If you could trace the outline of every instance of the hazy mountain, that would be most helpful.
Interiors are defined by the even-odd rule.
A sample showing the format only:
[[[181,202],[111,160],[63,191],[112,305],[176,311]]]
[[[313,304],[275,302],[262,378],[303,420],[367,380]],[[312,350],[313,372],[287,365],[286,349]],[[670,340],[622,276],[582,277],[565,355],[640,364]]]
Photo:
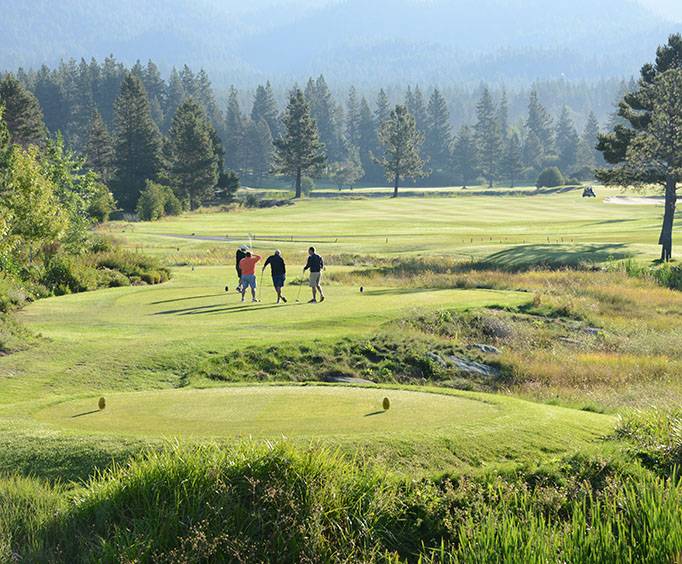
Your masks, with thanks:
[[[65,0],[56,4],[48,0],[4,0],[0,31],[0,68],[32,67],[70,57],[103,57],[110,53],[127,62],[151,57],[164,68],[185,63],[206,68],[217,83],[249,83],[265,77],[303,80],[308,74],[325,73],[331,80],[363,83],[411,81],[435,82],[497,80],[526,82],[533,79],[565,76],[570,79],[632,74],[645,61],[651,59],[656,46],[681,25],[669,22],[632,0],[553,0],[269,0],[191,0],[103,0],[94,3],[83,0]]]

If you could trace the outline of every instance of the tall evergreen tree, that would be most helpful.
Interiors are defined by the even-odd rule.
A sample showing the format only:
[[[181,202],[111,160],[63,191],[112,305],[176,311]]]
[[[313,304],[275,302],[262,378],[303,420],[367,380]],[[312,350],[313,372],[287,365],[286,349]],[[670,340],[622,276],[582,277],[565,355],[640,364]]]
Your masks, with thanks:
[[[388,97],[383,89],[380,89],[377,98],[376,103],[376,107],[374,115],[374,120],[377,128],[380,128],[382,124],[389,119],[391,110],[389,101]]]
[[[497,120],[499,125],[501,137],[504,145],[506,145],[509,139],[510,130],[509,123],[509,110],[506,89],[503,88],[497,110]]]
[[[225,118],[225,132],[224,136],[225,162],[228,168],[235,171],[241,171],[244,167],[244,152],[245,148],[244,143],[245,125],[238,98],[238,92],[234,87],[230,87]]]
[[[141,73],[141,78],[148,96],[152,117],[159,128],[162,128],[164,124],[164,114],[163,109],[165,105],[166,87],[165,83],[161,76],[159,69],[153,61],[149,60],[146,66]]]
[[[360,113],[360,104],[355,87],[351,86],[346,103],[346,126],[345,130],[346,140],[349,144],[355,147],[359,147],[361,142],[360,135],[360,122],[361,118]]]
[[[605,164],[602,156],[597,147],[599,140],[599,136],[600,132],[599,123],[594,113],[590,112],[580,139],[578,162],[580,167],[592,169],[597,166],[602,166]]]
[[[173,188],[180,199],[188,203],[191,209],[196,209],[205,203],[213,196],[218,179],[218,165],[216,153],[211,134],[212,127],[201,106],[193,98],[189,98],[179,107],[169,131],[171,150],[170,177]]]
[[[112,178],[115,153],[114,152],[113,141],[99,112],[95,111],[92,116],[85,150],[86,162],[87,166],[92,170],[98,173],[101,179],[105,184],[109,184]]]
[[[121,91],[114,105],[114,123],[115,173],[112,183],[112,190],[119,204],[126,210],[134,211],[140,193],[144,189],[146,181],[156,179],[161,171],[161,136],[151,117],[148,100],[142,82],[131,74],[128,74],[121,85]]]
[[[577,162],[578,153],[579,137],[569,113],[568,108],[564,106],[557,124],[556,135],[556,146],[559,158],[559,167],[565,175],[572,174],[575,170]]]
[[[468,126],[463,126],[459,131],[453,147],[452,158],[452,168],[455,175],[461,185],[466,186],[475,182],[478,174],[478,153],[474,136]]]
[[[428,116],[424,99],[420,86],[416,85],[413,91],[408,87],[405,100],[405,105],[409,113],[414,117],[417,130],[422,133],[426,131],[428,120]]]
[[[272,166],[273,152],[273,139],[268,125],[264,119],[257,122],[250,120],[246,130],[246,143],[248,147],[249,158],[248,167],[256,182],[260,183],[269,172]]]
[[[274,143],[275,149],[274,171],[278,173],[293,176],[295,183],[295,197],[300,198],[302,194],[301,179],[304,174],[313,174],[320,170],[326,161],[324,144],[320,141],[315,121],[312,117],[308,103],[301,89],[295,88],[290,95],[288,104],[283,118],[284,134]]]
[[[377,177],[378,169],[372,158],[372,154],[378,154],[378,143],[377,132],[372,112],[366,99],[363,96],[360,101],[359,134],[358,155],[362,169],[366,177]]]
[[[11,74],[6,74],[0,81],[0,102],[5,108],[4,119],[10,132],[13,143],[26,147],[33,145],[41,146],[46,142],[47,132],[43,119],[41,108],[35,96],[29,91]]]
[[[552,120],[546,109],[540,102],[538,96],[537,91],[533,90],[530,95],[528,109],[528,117],[526,123],[526,127],[528,131],[534,133],[540,143],[543,151],[543,155],[551,155],[554,151],[554,140]]]
[[[597,170],[597,178],[610,184],[656,183],[664,186],[665,208],[659,243],[661,247],[661,260],[668,261],[672,255],[672,237],[677,198],[677,186],[682,165],[678,160],[682,150],[678,136],[680,129],[680,80],[682,64],[682,35],[676,34],[670,36],[666,44],[657,49],[655,64],[645,64],[641,70],[639,83],[625,94],[619,105],[619,116],[625,121],[615,124],[612,131],[599,136],[598,148],[608,163],[616,166]]]
[[[321,75],[315,80],[309,80],[305,93],[310,109],[311,115],[317,125],[320,141],[325,145],[327,157],[330,161],[337,161],[343,159],[343,145],[340,132],[337,108],[332,94],[323,75]]]
[[[512,188],[515,187],[516,183],[521,177],[523,170],[523,157],[521,141],[517,132],[512,132],[507,143],[503,161],[503,169],[509,181]]]
[[[385,154],[376,162],[384,168],[387,180],[391,181],[394,187],[393,198],[398,197],[400,181],[404,178],[417,178],[425,176],[424,163],[420,155],[420,151],[424,140],[424,135],[417,130],[415,118],[409,112],[405,106],[398,105],[391,112],[388,120],[381,125],[379,132],[379,139]]]
[[[543,167],[545,153],[541,142],[537,135],[532,131],[528,131],[523,148],[523,157],[524,165],[528,170],[529,174],[536,177],[541,171]]]
[[[502,142],[496,109],[488,89],[484,88],[481,98],[476,108],[477,120],[475,127],[475,135],[478,154],[479,165],[481,172],[488,182],[488,186],[492,188],[497,177],[500,157],[502,146]]]
[[[271,135],[275,138],[279,133],[279,113],[270,82],[268,81],[265,86],[259,85],[256,90],[254,101],[251,113],[251,120],[257,124],[262,120],[268,125]]]
[[[164,115],[164,125],[162,129],[166,133],[169,129],[177,110],[187,96],[179,73],[176,68],[173,68],[170,74],[165,101],[163,109]]]
[[[433,169],[442,172],[448,168],[451,158],[451,151],[452,137],[449,112],[446,101],[437,88],[434,90],[429,100],[427,111],[428,116],[425,138],[425,153],[431,158],[431,164]]]

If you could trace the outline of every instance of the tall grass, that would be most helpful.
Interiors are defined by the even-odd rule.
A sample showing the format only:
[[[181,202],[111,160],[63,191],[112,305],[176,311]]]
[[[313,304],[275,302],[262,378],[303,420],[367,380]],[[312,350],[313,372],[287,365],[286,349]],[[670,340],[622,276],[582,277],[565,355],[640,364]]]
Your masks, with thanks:
[[[167,448],[101,474],[81,489],[65,495],[28,481],[0,480],[0,543],[6,555],[31,561],[74,562],[249,562],[253,561],[310,562],[671,562],[682,552],[682,484],[675,474],[668,479],[618,463],[575,456],[547,468],[529,469],[517,475],[416,481],[395,478],[375,468],[368,468],[330,451],[297,451],[285,445],[243,446],[226,450],[213,446]]]

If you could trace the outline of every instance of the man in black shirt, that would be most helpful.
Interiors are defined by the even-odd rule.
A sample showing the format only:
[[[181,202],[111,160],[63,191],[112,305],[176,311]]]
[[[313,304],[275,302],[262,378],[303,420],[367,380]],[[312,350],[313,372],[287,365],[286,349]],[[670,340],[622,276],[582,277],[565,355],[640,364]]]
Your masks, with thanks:
[[[236,253],[236,269],[238,278],[238,282],[236,290],[237,292],[241,292],[242,288],[241,280],[242,274],[240,266],[240,261],[248,255],[246,255],[247,247],[243,245],[239,247]]]
[[[267,258],[262,270],[264,271],[267,266],[270,265],[273,285],[277,293],[277,303],[283,302],[287,303],[286,299],[282,294],[282,290],[285,284],[286,276],[286,265],[280,251],[276,250],[273,255]]]
[[[317,303],[317,294],[319,291],[320,298],[319,302],[323,302],[325,299],[321,286],[321,273],[324,268],[324,262],[321,256],[317,254],[314,247],[309,247],[309,255],[304,271],[310,270],[309,284],[312,290],[312,300],[308,303]]]

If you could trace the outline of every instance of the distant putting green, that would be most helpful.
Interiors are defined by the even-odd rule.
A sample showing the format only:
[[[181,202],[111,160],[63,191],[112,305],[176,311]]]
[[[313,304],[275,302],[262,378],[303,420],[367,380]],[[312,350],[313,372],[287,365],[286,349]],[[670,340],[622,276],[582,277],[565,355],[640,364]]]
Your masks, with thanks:
[[[363,443],[381,438],[432,442],[441,439],[456,445],[463,459],[492,459],[513,451],[562,451],[583,446],[610,431],[614,420],[607,416],[532,403],[508,397],[460,392],[410,389],[313,385],[309,386],[262,386],[154,391],[108,395],[106,409],[98,410],[96,397],[82,398],[55,403],[36,412],[33,416],[44,424],[82,433],[99,433],[148,437],[191,437],[225,439],[244,439],[332,440],[336,444],[350,441]],[[390,409],[384,410],[381,403],[385,396],[391,399]]]

